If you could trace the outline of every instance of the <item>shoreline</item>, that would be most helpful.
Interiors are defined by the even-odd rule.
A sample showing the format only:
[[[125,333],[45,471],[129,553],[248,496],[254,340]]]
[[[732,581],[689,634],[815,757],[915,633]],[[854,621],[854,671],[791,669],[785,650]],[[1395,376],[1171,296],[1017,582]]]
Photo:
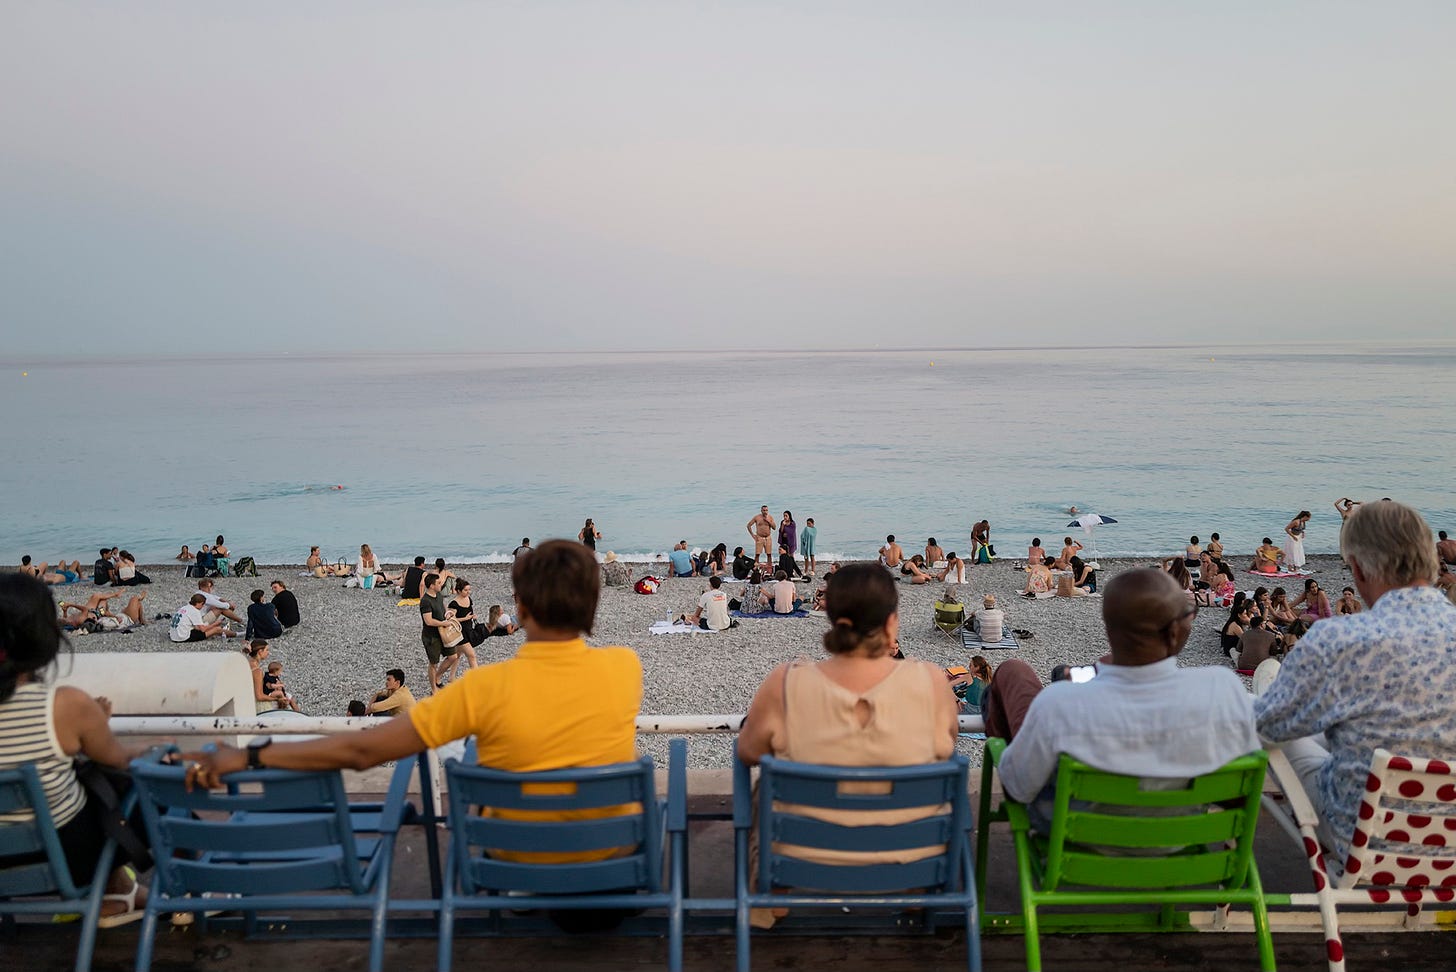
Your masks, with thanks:
[[[655,595],[638,595],[629,587],[604,587],[589,645],[626,645],[637,652],[645,669],[641,715],[745,712],[760,682],[777,664],[801,657],[821,657],[825,619],[744,619],[737,628],[718,633],[651,635],[652,622],[693,610],[706,578],[667,578]],[[342,588],[342,581],[299,576],[298,565],[259,565],[259,577],[217,578],[216,594],[236,605],[246,605],[251,591],[279,578],[299,599],[302,623],[272,643],[271,660],[283,661],[283,680],[308,715],[343,715],[350,699],[366,699],[381,686],[385,669],[400,667],[417,698],[425,697],[425,657],[420,642],[418,612],[383,589]],[[1046,680],[1054,664],[1090,664],[1107,651],[1098,598],[1026,600],[1019,596],[1026,576],[1009,560],[967,569],[967,582],[959,586],[964,603],[978,605],[983,595],[992,592],[1007,615],[1007,628],[1030,629],[1035,635],[1014,650],[983,652],[994,666],[1011,657],[1025,660]],[[145,625],[130,632],[107,632],[69,638],[74,651],[237,651],[242,639],[173,645],[165,622],[149,620],[179,607],[197,584],[177,564],[146,567],[154,583],[134,588],[106,588],[120,593],[120,602],[145,590]],[[902,647],[906,655],[940,665],[965,665],[971,654],[932,625],[933,604],[946,585],[934,582],[920,586],[899,582]],[[1180,658],[1183,665],[1231,665],[1219,648],[1218,632],[1228,611],[1202,608]],[[459,571],[473,582],[478,613],[497,603],[511,610],[509,574],[504,565],[472,565]],[[732,736],[695,737],[689,761],[694,768],[727,768],[732,752]],[[1311,556],[1307,565],[1332,597],[1349,581],[1339,557]],[[525,639],[522,633],[487,639],[476,651],[482,665],[510,657]],[[1151,565],[1149,560],[1102,557],[1099,586],[1124,570]],[[57,600],[80,601],[100,588],[86,581],[52,589]],[[640,748],[656,757],[665,756],[666,738],[641,737]],[[1240,570],[1237,580],[1242,589],[1275,585]],[[972,755],[978,748],[962,738],[962,750]],[[1277,581],[1292,590],[1299,579]]]

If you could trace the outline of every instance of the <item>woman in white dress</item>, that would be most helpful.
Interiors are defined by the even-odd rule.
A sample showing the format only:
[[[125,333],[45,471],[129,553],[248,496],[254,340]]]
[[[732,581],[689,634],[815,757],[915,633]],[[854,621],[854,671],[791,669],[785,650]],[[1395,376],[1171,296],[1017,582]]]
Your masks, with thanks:
[[[1298,513],[1285,528],[1286,538],[1283,549],[1285,556],[1284,563],[1287,570],[1297,570],[1303,567],[1306,560],[1303,545],[1303,540],[1308,522],[1313,514],[1306,510]]]

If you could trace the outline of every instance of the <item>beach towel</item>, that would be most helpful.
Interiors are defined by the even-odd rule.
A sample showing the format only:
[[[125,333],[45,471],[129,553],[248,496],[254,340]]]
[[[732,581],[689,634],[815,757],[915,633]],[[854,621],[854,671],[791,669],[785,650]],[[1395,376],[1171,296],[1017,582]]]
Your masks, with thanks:
[[[420,598],[407,598],[398,600],[396,606],[418,606],[420,602]]]
[[[800,609],[787,614],[780,614],[770,611],[766,611],[756,614],[746,614],[740,611],[730,612],[730,616],[737,618],[754,619],[800,619],[810,617],[810,612]]]
[[[1247,570],[1244,572],[1255,576],[1273,578],[1289,578],[1311,576],[1314,571],[1300,569],[1293,571],[1284,571],[1273,573],[1266,573],[1255,571]]]
[[[1018,650],[1019,645],[1011,629],[1007,628],[1003,630],[1003,637],[999,642],[989,643],[982,640],[979,635],[973,632],[968,627],[962,629],[961,638],[963,646],[969,651],[976,652],[986,650]]]
[[[654,622],[648,630],[652,635],[675,634],[709,634],[717,633],[699,626],[662,620]]]

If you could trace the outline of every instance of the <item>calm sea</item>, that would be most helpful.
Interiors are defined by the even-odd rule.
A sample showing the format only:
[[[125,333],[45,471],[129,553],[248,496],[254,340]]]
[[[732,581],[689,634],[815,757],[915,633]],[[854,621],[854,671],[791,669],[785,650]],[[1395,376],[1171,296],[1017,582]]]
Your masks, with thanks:
[[[1304,507],[1315,513],[1306,544],[1311,553],[1335,550],[1338,522],[1331,501],[1392,496],[1421,508],[1435,527],[1456,529],[1456,346],[1383,349],[1334,347],[858,352],[849,353],[479,354],[6,362],[0,404],[4,411],[0,560],[94,558],[98,546],[117,544],[154,563],[223,532],[234,551],[267,562],[301,562],[313,542],[329,557],[354,556],[361,541],[395,562],[419,554],[464,562],[499,559],[524,537],[573,536],[590,515],[605,535],[599,549],[641,556],[663,551],[681,537],[701,546],[745,541],[745,524],[761,503],[817,520],[824,555],[870,556],[889,532],[913,549],[933,534],[949,549],[965,548],[971,524],[985,516],[1001,554],[1021,556],[1033,534],[1051,546],[1066,533],[1070,505],[1119,520],[1096,531],[1100,554],[1172,554],[1194,533],[1219,532],[1230,551],[1247,551]]]

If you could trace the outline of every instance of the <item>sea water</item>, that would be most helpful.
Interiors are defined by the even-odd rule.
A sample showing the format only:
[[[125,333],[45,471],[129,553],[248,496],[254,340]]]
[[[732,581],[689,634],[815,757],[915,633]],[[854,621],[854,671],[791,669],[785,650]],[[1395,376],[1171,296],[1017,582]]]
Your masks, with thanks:
[[[0,399],[6,420],[0,434],[0,562],[93,558],[100,545],[123,545],[144,562],[160,562],[223,533],[236,556],[299,564],[316,543],[327,558],[356,558],[361,541],[392,562],[423,555],[459,562],[503,560],[522,538],[575,537],[590,516],[604,535],[598,550],[649,560],[683,538],[700,547],[748,542],[746,523],[762,504],[818,523],[820,559],[871,556],[889,533],[913,551],[933,535],[949,550],[967,551],[971,524],[986,517],[1001,556],[1022,556],[1033,535],[1051,549],[1072,533],[1103,555],[1170,555],[1217,530],[1229,551],[1247,552],[1304,508],[1314,513],[1305,545],[1312,553],[1335,550],[1339,523],[1332,500],[1394,497],[1420,508],[1436,528],[1456,529],[1456,347],[1302,347],[703,353],[353,355],[6,361]],[[1088,538],[1068,525],[1071,506],[1117,519]]]

